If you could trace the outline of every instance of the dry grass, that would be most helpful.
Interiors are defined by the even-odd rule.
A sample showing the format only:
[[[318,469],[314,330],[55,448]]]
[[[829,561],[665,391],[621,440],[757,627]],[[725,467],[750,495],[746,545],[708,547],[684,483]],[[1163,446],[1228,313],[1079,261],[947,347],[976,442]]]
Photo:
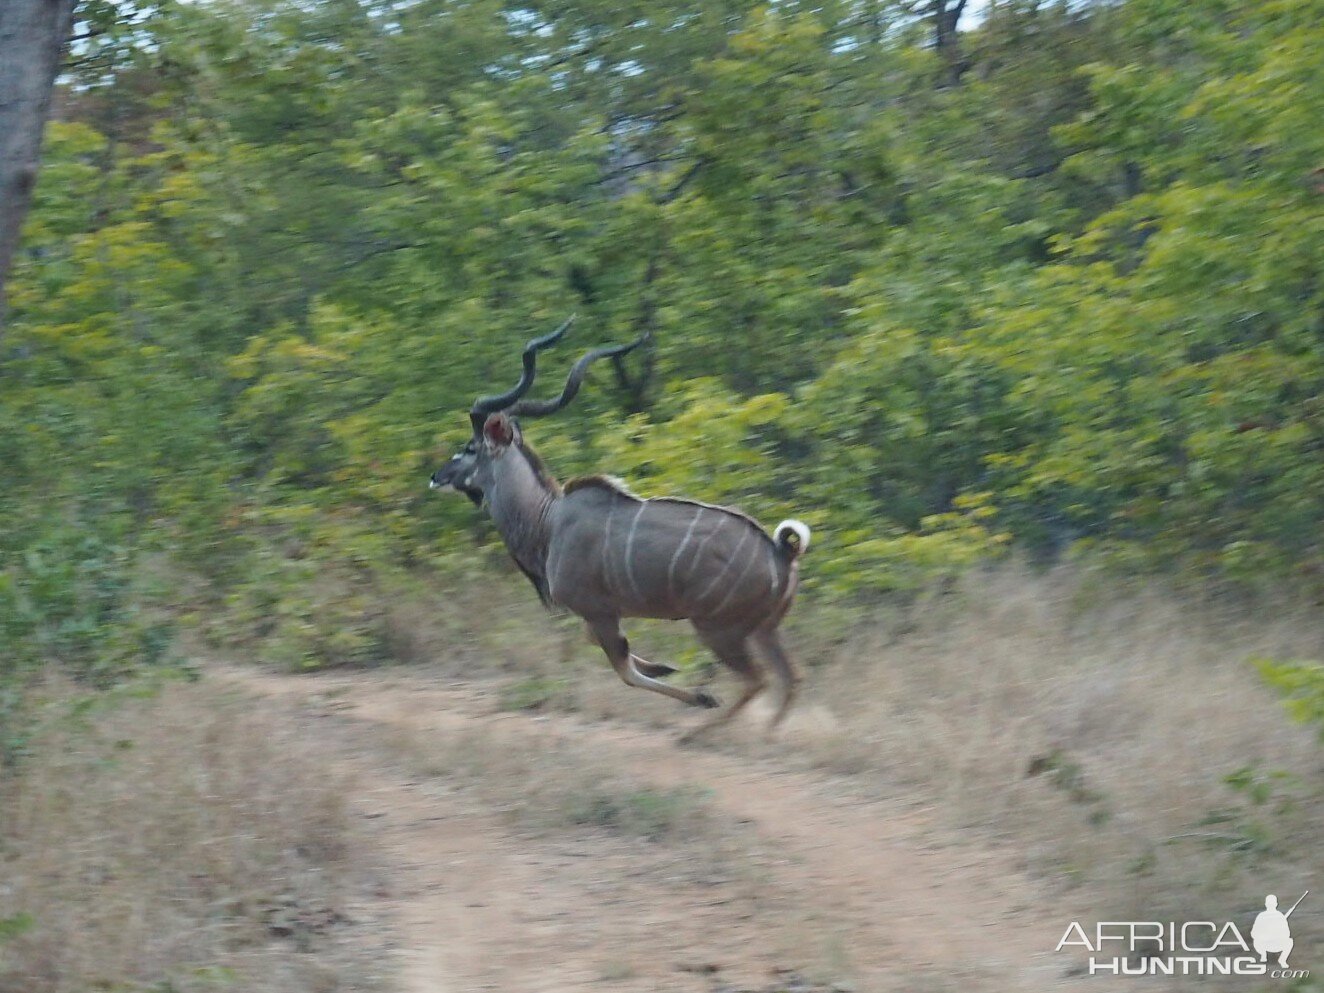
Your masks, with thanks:
[[[768,714],[766,702],[709,746],[837,773],[841,788],[914,799],[955,830],[1008,847],[1041,879],[1063,919],[1250,919],[1267,891],[1295,896],[1312,883],[1324,837],[1324,754],[1311,730],[1293,725],[1248,660],[1324,657],[1324,627],[1315,608],[1265,596],[1254,602],[1132,583],[1076,566],[1044,574],[1008,567],[972,575],[906,611],[891,606],[870,619],[802,603],[786,625],[792,654],[808,672],[805,694],[776,745],[764,745],[756,728]],[[548,618],[521,585],[491,589],[456,623],[401,616],[401,627],[415,631],[410,657],[436,660],[447,677],[498,677],[501,707],[562,710],[679,731],[694,718],[672,701],[623,687],[573,618]],[[684,624],[629,623],[632,647],[643,655],[692,666],[705,656]],[[569,795],[604,773],[587,757],[570,756],[556,769],[498,770],[488,781],[522,782]],[[1309,899],[1293,922],[1300,949],[1324,947],[1324,914],[1308,912]],[[730,676],[714,675],[729,697]],[[588,774],[566,771],[584,759]]]
[[[814,763],[858,777],[879,790],[910,789],[931,800],[954,826],[988,833],[1022,853],[1027,868],[1060,887],[1063,919],[1246,919],[1267,892],[1298,893],[1309,884],[1324,837],[1324,755],[1310,730],[1290,724],[1274,694],[1263,686],[1248,659],[1318,657],[1324,654],[1324,627],[1306,608],[1199,600],[1153,588],[1125,590],[1086,571],[1064,569],[1042,577],[1006,569],[967,577],[958,590],[917,610],[903,635],[878,625],[860,627],[816,666],[813,693],[789,730],[789,742]],[[1301,947],[1321,945],[1324,915],[1301,915]],[[801,632],[800,654],[812,655],[813,635]]]
[[[231,988],[249,991],[324,991],[377,989],[376,966],[366,963],[346,911],[363,874],[364,840],[353,828],[346,801],[352,787],[267,710],[204,685],[174,685],[151,697],[105,704],[80,719],[56,719],[36,743],[33,757],[3,789],[0,823],[0,919],[30,915],[32,925],[0,947],[0,992],[53,993],[94,989],[173,991]],[[71,688],[51,683],[49,713],[70,714]]]
[[[1324,837],[1324,755],[1310,730],[1289,723],[1276,696],[1261,683],[1249,659],[1324,657],[1324,625],[1308,606],[1191,596],[1154,585],[1126,587],[1114,578],[1073,566],[1044,575],[1013,567],[969,575],[953,590],[928,598],[910,611],[842,625],[840,615],[803,605],[788,624],[791,651],[808,672],[807,691],[776,747],[763,746],[752,726],[766,717],[766,702],[714,746],[751,754],[770,754],[841,774],[856,788],[931,804],[952,827],[975,832],[1021,852],[1026,867],[1058,891],[1064,919],[1248,918],[1266,892],[1298,893],[1309,884]],[[670,701],[623,687],[569,620],[549,621],[535,610],[505,609],[505,635],[459,671],[470,674],[500,670],[507,679],[501,697],[506,706],[559,709],[680,729],[688,716]],[[662,626],[631,623],[632,645],[646,655],[691,663],[699,654],[685,625]],[[1300,914],[1301,947],[1324,946],[1324,915]],[[1252,788],[1237,789],[1226,780],[1239,774]]]
[[[713,809],[705,792],[690,788],[660,788],[637,779],[585,744],[550,734],[536,742],[515,743],[491,726],[448,732],[409,733],[395,744],[402,746],[414,773],[447,778],[460,787],[478,792],[487,807],[501,811],[511,826],[528,833],[542,834],[579,829],[598,829],[626,838],[638,838],[680,846],[713,842],[735,833]]]
[[[432,780],[452,810],[474,809],[494,813],[513,836],[511,847],[535,853],[543,893],[559,894],[565,914],[600,921],[605,910],[612,934],[604,936],[597,980],[610,988],[693,988],[691,981],[642,987],[631,963],[641,954],[679,963],[675,968],[707,974],[706,960],[691,961],[695,944],[710,947],[694,930],[691,915],[711,920],[716,905],[739,921],[763,920],[756,954],[777,962],[792,962],[815,979],[850,974],[850,959],[834,909],[829,923],[801,890],[780,878],[787,855],[721,806],[708,789],[688,784],[662,785],[622,762],[620,754],[550,723],[544,726],[492,714],[465,728],[429,720],[426,705],[381,740],[409,780]],[[768,992],[839,993],[851,987],[826,984],[788,974],[784,983],[768,987]],[[736,990],[713,976],[712,989]]]

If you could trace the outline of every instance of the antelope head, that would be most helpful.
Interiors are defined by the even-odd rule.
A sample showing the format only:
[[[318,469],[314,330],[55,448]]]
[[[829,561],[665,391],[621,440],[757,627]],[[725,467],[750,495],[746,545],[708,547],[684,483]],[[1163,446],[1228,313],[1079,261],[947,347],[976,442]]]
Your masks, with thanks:
[[[493,464],[514,446],[530,454],[523,444],[517,417],[543,417],[564,409],[576,397],[589,366],[598,359],[623,355],[634,349],[646,339],[647,333],[629,344],[602,347],[588,351],[574,364],[559,395],[545,400],[526,399],[525,395],[532,386],[536,375],[537,353],[557,343],[564,337],[575,319],[573,314],[553,333],[528,341],[522,355],[523,370],[519,381],[509,391],[476,399],[469,413],[472,435],[463,447],[431,476],[430,489],[458,491],[480,506],[490,489]]]

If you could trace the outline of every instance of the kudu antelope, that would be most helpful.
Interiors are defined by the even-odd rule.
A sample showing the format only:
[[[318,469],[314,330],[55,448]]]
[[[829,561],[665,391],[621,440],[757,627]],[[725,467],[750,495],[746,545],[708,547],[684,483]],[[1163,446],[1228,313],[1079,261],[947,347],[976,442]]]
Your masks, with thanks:
[[[468,443],[431,477],[431,489],[455,489],[488,510],[511,555],[547,605],[563,607],[583,618],[592,636],[626,684],[660,693],[694,706],[718,707],[712,695],[668,685],[661,678],[677,670],[632,655],[620,625],[623,617],[689,619],[703,643],[744,681],[741,695],[728,710],[689,733],[688,738],[729,720],[765,687],[765,672],[751,652],[751,644],[759,650],[782,686],[783,696],[768,729],[773,731],[795,699],[798,676],[779,641],[777,627],[791,605],[798,585],[798,559],[809,544],[809,529],[797,520],[783,521],[769,536],[755,520],[737,510],[674,497],[640,499],[611,477],[586,476],[560,486],[525,440],[516,419],[547,416],[563,409],[574,399],[590,365],[598,359],[623,356],[644,341],[589,350],[573,366],[559,396],[546,400],[524,399],[535,378],[538,352],[557,343],[566,334],[573,317],[551,334],[527,342],[520,381],[506,393],[477,398],[470,412],[473,434]]]

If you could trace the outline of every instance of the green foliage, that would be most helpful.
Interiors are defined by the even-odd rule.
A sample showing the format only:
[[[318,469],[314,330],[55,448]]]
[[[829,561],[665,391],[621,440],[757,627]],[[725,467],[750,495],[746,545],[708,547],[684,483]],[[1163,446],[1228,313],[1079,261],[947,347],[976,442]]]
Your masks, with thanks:
[[[743,398],[726,391],[716,380],[705,378],[678,385],[668,402],[674,405],[674,416],[656,420],[641,414],[628,418],[624,424],[601,422],[595,436],[598,440],[592,455],[594,463],[611,466],[621,475],[656,493],[704,494],[704,498],[719,502],[749,505],[750,510],[767,516],[788,509],[789,505],[771,506],[770,497],[776,488],[767,485],[776,469],[773,430],[788,407],[788,397],[776,393]],[[557,447],[553,438],[548,451]]]
[[[1256,659],[1255,664],[1265,682],[1285,697],[1284,705],[1293,719],[1301,723],[1316,726],[1320,737],[1324,742],[1324,664],[1308,662],[1278,662],[1268,659]]]
[[[121,545],[109,544],[94,531],[68,525],[51,528],[25,548],[9,568],[0,571],[0,770],[12,764],[26,752],[30,728],[28,690],[33,677],[44,665],[56,663],[91,687],[107,688],[129,675],[173,664],[174,621],[159,606],[161,592],[147,583],[131,552]]]
[[[1246,766],[1236,770],[1224,777],[1224,782],[1231,790],[1247,799],[1254,807],[1263,807],[1274,801],[1274,813],[1279,814],[1285,813],[1293,807],[1295,802],[1291,797],[1282,793],[1283,788],[1292,786],[1296,784],[1291,774],[1279,770],[1265,771],[1254,766]]]
[[[35,923],[33,916],[27,913],[22,913],[0,919],[0,943],[20,936],[31,929]]]
[[[20,564],[0,576],[0,629],[5,635],[3,656],[12,668],[56,658],[77,676],[110,683],[122,668],[140,663],[157,664],[163,660],[170,638],[168,625],[144,617],[141,591],[133,590],[132,564],[123,548],[104,545],[96,536],[71,529],[54,533],[25,549]]]
[[[1172,839],[1171,843],[1192,840],[1239,860],[1252,861],[1273,853],[1276,832],[1272,826],[1299,808],[1300,783],[1290,774],[1279,770],[1265,770],[1255,766],[1244,766],[1224,776],[1223,781],[1238,802],[1231,806],[1211,810],[1199,821],[1195,832]]]
[[[653,331],[655,345],[616,380],[599,366],[571,412],[525,429],[558,472],[612,471],[643,491],[740,505],[769,523],[794,514],[816,530],[804,573],[807,594],[840,600],[923,585],[1015,546],[1045,558],[1093,548],[1135,568],[1185,568],[1246,581],[1318,574],[1324,519],[1324,237],[1322,28],[1309,0],[1254,4],[997,4],[959,38],[960,72],[930,49],[925,25],[896,5],[652,4],[648,15],[596,1],[511,12],[497,3],[252,0],[87,7],[100,33],[72,70],[8,293],[12,311],[0,345],[0,625],[7,700],[36,665],[59,661],[84,678],[107,683],[158,657],[169,612],[216,640],[292,667],[375,663],[391,655],[390,603],[415,583],[470,584],[495,560],[460,552],[493,537],[464,502],[426,499],[426,474],[466,437],[469,400],[514,381],[522,341],[577,310],[576,346]],[[551,392],[570,361],[569,350],[545,354],[538,392]]]
[[[37,919],[25,912],[22,914],[14,914],[5,918],[0,918],[0,965],[4,965],[4,943],[22,936],[27,932],[32,931],[33,925],[37,923]]]

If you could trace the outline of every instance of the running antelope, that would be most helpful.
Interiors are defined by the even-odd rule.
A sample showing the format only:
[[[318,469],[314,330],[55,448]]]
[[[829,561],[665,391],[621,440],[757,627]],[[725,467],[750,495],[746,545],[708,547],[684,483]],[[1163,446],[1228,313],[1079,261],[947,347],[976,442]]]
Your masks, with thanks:
[[[627,684],[669,696],[693,706],[714,708],[720,705],[709,693],[678,688],[661,681],[676,668],[633,656],[620,624],[623,616],[689,620],[703,643],[743,680],[743,690],[731,708],[685,735],[685,740],[728,721],[766,686],[765,672],[751,652],[751,644],[761,651],[784,691],[768,730],[775,729],[794,701],[799,677],[778,639],[777,628],[793,601],[798,583],[798,559],[809,544],[809,527],[796,520],[783,521],[769,536],[754,519],[736,510],[674,497],[640,499],[611,477],[592,475],[559,485],[524,439],[516,419],[547,416],[565,408],[576,395],[589,366],[598,359],[623,356],[645,340],[589,350],[573,366],[559,396],[546,400],[523,399],[535,380],[537,354],[565,336],[573,317],[551,334],[529,341],[523,352],[523,374],[509,392],[477,398],[470,412],[472,439],[431,477],[430,488],[458,491],[488,510],[512,557],[534,586],[545,605],[566,608],[585,620],[591,637]]]

